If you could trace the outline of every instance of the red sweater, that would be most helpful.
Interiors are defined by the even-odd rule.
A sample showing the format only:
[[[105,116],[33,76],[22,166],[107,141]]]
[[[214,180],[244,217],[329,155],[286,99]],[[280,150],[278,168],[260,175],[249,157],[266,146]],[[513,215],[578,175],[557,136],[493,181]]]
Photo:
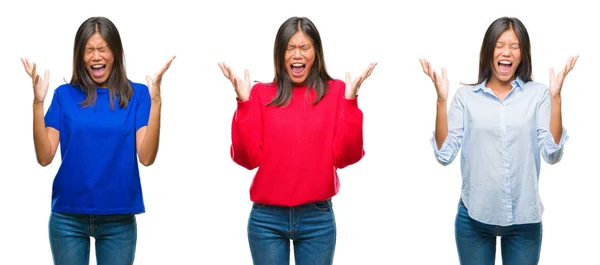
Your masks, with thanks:
[[[232,121],[232,135],[231,158],[238,164],[250,170],[259,167],[253,180],[250,190],[250,199],[254,202],[271,205],[294,206],[330,198],[337,194],[340,186],[336,170],[358,162],[364,156],[363,143],[363,114],[357,104],[357,99],[349,100],[345,98],[345,83],[339,80],[331,80],[326,94],[316,106],[312,103],[316,95],[312,89],[308,94],[305,86],[294,88],[290,103],[284,107],[266,106],[276,95],[276,84],[259,83],[253,86],[249,101],[239,102]]]

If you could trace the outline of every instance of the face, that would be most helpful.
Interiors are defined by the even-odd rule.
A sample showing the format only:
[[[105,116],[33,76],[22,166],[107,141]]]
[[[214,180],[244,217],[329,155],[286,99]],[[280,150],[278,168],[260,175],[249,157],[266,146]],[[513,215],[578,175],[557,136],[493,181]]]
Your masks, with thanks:
[[[111,72],[114,61],[114,56],[107,43],[99,33],[94,33],[88,40],[85,47],[84,56],[84,61],[87,72],[93,80],[100,87],[106,87],[106,83]]]
[[[516,71],[521,61],[521,52],[518,38],[513,29],[509,29],[501,34],[498,39],[495,47],[493,61],[493,77],[503,82],[508,82],[513,80]]]
[[[302,84],[307,79],[315,59],[315,51],[311,40],[304,32],[298,31],[290,38],[285,55],[285,65],[288,75],[295,84]]]

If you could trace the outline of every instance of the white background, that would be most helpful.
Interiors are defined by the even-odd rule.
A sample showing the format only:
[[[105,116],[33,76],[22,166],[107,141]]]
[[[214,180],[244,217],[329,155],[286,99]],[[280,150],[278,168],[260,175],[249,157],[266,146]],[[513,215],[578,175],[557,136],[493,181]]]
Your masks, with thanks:
[[[44,168],[36,163],[32,138],[32,88],[19,58],[25,56],[38,63],[40,70],[50,70],[50,87],[45,108],[50,104],[53,89],[71,78],[72,46],[77,27],[90,16],[106,16],[118,26],[124,44],[129,78],[137,82],[145,82],[145,74],[155,74],[171,55],[177,56],[163,80],[163,110],[160,149],[155,165],[141,170],[147,213],[138,216],[138,240],[136,264],[252,264],[245,231],[250,210],[249,188],[254,172],[245,170],[232,162],[229,155],[231,117],[235,109],[235,95],[230,83],[221,74],[217,62],[225,60],[240,76],[247,67],[253,80],[268,81],[273,78],[273,42],[278,28],[289,16],[308,16],[321,32],[328,72],[341,80],[347,70],[356,76],[373,61],[380,63],[360,91],[359,105],[364,113],[364,136],[366,155],[358,164],[339,171],[342,187],[334,202],[338,232],[335,264],[458,264],[454,236],[454,221],[460,189],[460,170],[458,159],[446,168],[436,162],[429,142],[434,125],[436,96],[432,82],[421,72],[418,57],[427,57],[436,68],[447,67],[451,86],[451,98],[461,82],[476,82],[480,45],[486,29],[492,21],[501,16],[517,16],[529,30],[532,46],[534,80],[548,84],[549,67],[561,68],[571,54],[581,56],[563,87],[563,120],[570,136],[562,161],[553,167],[543,163],[540,181],[541,196],[545,205],[543,245],[540,264],[597,264],[600,233],[597,211],[600,200],[597,160],[599,86],[597,80],[599,14],[585,1],[540,2],[510,1],[414,1],[410,3],[391,1],[160,1],[14,1],[0,10],[0,66],[3,94],[0,104],[1,144],[0,161],[0,264],[52,264],[47,231],[52,181],[60,163],[59,152],[52,164]],[[95,262],[92,250],[91,265]]]

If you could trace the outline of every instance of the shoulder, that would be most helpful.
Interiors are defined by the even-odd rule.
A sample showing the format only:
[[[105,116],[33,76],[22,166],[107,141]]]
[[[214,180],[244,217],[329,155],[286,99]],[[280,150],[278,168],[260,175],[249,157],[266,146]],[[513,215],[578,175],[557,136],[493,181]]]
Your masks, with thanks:
[[[469,104],[467,103],[472,100],[476,95],[479,91],[477,90],[481,89],[481,87],[478,83],[477,85],[462,85],[454,92],[452,96],[452,100],[450,100],[450,94],[447,100],[447,102],[453,105],[457,105],[460,106],[465,107]]]
[[[251,94],[254,95],[275,94],[277,91],[277,84],[274,82],[258,82],[253,85],[252,84]]]
[[[469,96],[470,94],[475,92],[479,85],[461,85],[456,91],[454,97],[456,98],[463,99]]]
[[[74,96],[78,96],[78,94],[82,94],[85,95],[85,94],[80,88],[69,83],[65,83],[65,84],[60,85],[54,90],[53,95],[54,98],[62,100],[67,99]]]
[[[129,81],[131,82],[129,82],[133,90],[133,91],[137,91],[141,90],[148,91],[148,89],[147,85],[143,84],[144,83],[140,83]]]
[[[546,99],[550,97],[550,93],[549,88],[545,84],[534,81],[529,81],[523,85],[523,90],[524,94],[538,101],[539,102],[545,101]]]
[[[65,84],[60,85],[55,89],[54,93],[56,94],[60,94],[64,93],[71,92],[74,90],[76,90],[80,91],[81,90],[77,87],[69,83],[65,83]]]
[[[345,83],[345,82],[339,79],[332,79],[327,82],[330,88],[339,89],[345,89],[346,84]]]
[[[545,85],[545,84],[534,81],[530,81],[524,84],[524,89],[526,90],[530,90],[539,93],[544,93],[550,89]]]
[[[277,86],[278,85],[274,82],[256,82],[256,83],[252,85],[252,89],[262,90],[275,89]]]
[[[327,80],[328,89],[330,93],[337,94],[342,94],[343,96],[346,87],[346,83],[343,81],[339,79],[332,79],[328,81]]]
[[[148,86],[142,83],[140,83],[129,81],[131,82],[129,82],[133,91],[133,97],[144,97],[149,96],[149,93]]]
[[[477,87],[477,85],[462,85],[457,89],[456,93],[459,93],[464,95],[465,93],[474,91]]]

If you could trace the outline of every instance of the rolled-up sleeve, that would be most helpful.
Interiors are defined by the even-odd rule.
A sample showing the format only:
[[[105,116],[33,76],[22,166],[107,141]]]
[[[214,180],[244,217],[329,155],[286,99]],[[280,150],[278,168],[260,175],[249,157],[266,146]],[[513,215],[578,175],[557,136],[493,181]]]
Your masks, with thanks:
[[[567,130],[562,126],[562,134],[558,144],[555,143],[553,135],[549,129],[551,116],[551,100],[548,88],[545,88],[541,101],[538,107],[537,118],[537,124],[538,146],[541,152],[542,157],[547,163],[552,164],[558,163],[561,159],[563,154],[564,144],[569,138],[567,134]]]
[[[434,150],[435,157],[439,163],[445,166],[450,164],[454,160],[460,149],[462,141],[464,126],[464,99],[461,93],[461,90],[458,90],[454,97],[448,112],[448,134],[442,146],[438,149],[434,130],[431,140],[431,144]]]

